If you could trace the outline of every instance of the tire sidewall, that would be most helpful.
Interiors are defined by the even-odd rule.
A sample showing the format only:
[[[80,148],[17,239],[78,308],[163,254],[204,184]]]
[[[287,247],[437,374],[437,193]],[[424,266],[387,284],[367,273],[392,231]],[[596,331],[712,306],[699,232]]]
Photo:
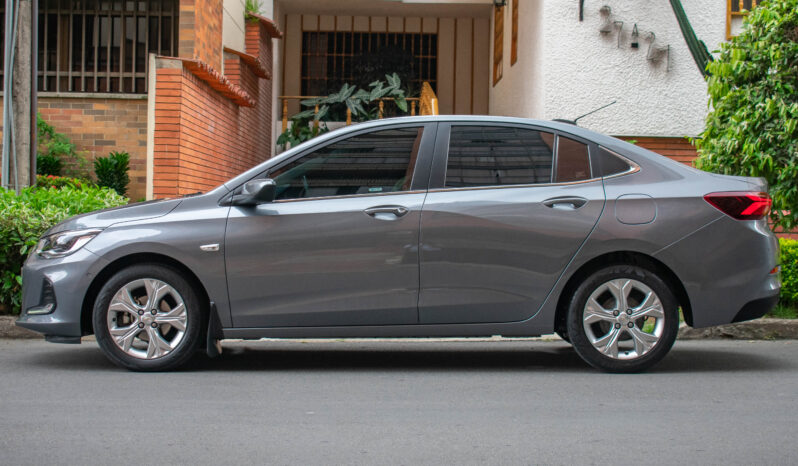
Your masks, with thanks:
[[[194,288],[176,269],[160,264],[139,264],[122,269],[113,275],[102,287],[95,301],[92,318],[95,336],[99,345],[108,359],[120,366],[134,371],[157,371],[173,369],[187,362],[191,357],[198,344],[203,321],[201,303]],[[180,294],[186,308],[187,316],[187,323],[184,335],[178,346],[167,355],[157,359],[149,360],[136,358],[125,353],[112,339],[107,324],[108,307],[114,295],[125,285],[133,281],[145,278],[151,278],[160,280],[170,285]]]
[[[617,265],[600,269],[589,276],[576,290],[569,304],[567,322],[567,332],[573,346],[579,355],[594,368],[609,372],[639,372],[647,369],[657,363],[669,352],[675,341],[678,330],[678,304],[672,292],[665,282],[654,273],[640,266]],[[603,354],[590,343],[583,326],[583,313],[588,298],[602,283],[619,278],[634,279],[650,287],[658,296],[663,306],[665,324],[662,335],[656,345],[646,355],[630,360],[614,359]]]

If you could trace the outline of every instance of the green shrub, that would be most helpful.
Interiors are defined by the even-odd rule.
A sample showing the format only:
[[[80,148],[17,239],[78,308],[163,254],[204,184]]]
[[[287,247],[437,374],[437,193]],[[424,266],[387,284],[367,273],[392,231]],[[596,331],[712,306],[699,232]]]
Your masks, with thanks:
[[[52,176],[60,176],[61,174],[63,164],[59,158],[55,156],[46,154],[38,154],[36,164],[37,164],[36,169],[37,175]]]
[[[257,22],[258,19],[250,16],[250,14],[255,14],[260,15],[263,7],[262,0],[245,0],[245,20]]]
[[[112,152],[106,157],[99,157],[94,161],[95,174],[97,178],[97,185],[101,187],[107,187],[116,191],[119,195],[124,196],[127,191],[127,187],[130,181],[128,173],[129,167],[129,154],[125,152]]]
[[[768,181],[773,201],[772,220],[787,231],[798,224],[798,0],[770,0],[761,4],[747,16],[741,33],[729,42],[721,45],[720,56],[706,67],[711,74],[708,83],[711,110],[706,119],[706,128],[695,142],[700,155],[697,164],[699,168],[724,174],[763,177]]]
[[[93,187],[84,184],[80,187],[66,185],[62,188],[24,188],[18,196],[13,190],[0,189],[0,304],[5,305],[7,310],[14,314],[18,314],[21,306],[21,267],[28,254],[35,246],[40,236],[48,229],[63,220],[75,215],[109,207],[123,205],[128,201],[110,189]]]
[[[37,174],[60,176],[65,172],[72,177],[83,177],[88,175],[88,163],[84,152],[78,152],[75,146],[66,135],[57,132],[55,128],[44,120],[41,115],[37,115]]]
[[[798,305],[798,240],[782,239],[780,241],[780,247],[781,251],[780,256],[782,286],[780,298],[781,304],[794,307]]]
[[[67,187],[80,188],[84,186],[94,187],[95,185],[90,181],[73,178],[48,175],[47,176],[41,175],[37,175],[37,182],[36,186],[40,188],[60,188]]]

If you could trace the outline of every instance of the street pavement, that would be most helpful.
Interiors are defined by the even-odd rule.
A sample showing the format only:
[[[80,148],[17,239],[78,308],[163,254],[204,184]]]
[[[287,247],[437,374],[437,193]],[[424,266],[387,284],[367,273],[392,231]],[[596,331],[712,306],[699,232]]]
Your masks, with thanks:
[[[39,340],[0,340],[0,465],[33,464],[407,464],[724,464],[798,464],[798,341],[679,341],[666,359],[647,374],[607,375],[588,368],[564,341],[400,342],[348,341],[289,341],[225,342],[225,354],[219,359],[197,358],[186,370],[172,373],[130,373],[108,363],[93,341],[77,346],[49,344]]]

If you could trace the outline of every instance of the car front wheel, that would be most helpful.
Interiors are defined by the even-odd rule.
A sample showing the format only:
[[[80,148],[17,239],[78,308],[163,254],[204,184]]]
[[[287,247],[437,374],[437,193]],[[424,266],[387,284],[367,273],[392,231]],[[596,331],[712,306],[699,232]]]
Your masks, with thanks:
[[[157,371],[174,369],[188,361],[192,357],[200,339],[202,323],[201,305],[195,290],[175,269],[158,264],[142,264],[123,269],[111,277],[100,290],[93,311],[93,325],[98,344],[109,359],[119,366],[135,371]]]
[[[567,333],[577,353],[592,366],[607,372],[639,372],[647,369],[662,359],[672,347],[678,332],[678,305],[674,296],[665,282],[654,273],[638,266],[618,265],[598,270],[589,276],[577,289],[570,303],[567,324]]]

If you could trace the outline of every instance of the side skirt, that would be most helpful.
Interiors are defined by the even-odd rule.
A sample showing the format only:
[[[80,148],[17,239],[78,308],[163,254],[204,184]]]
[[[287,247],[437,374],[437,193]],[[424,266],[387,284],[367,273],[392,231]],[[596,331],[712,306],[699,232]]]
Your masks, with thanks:
[[[508,337],[531,337],[555,332],[551,328],[543,329],[529,321],[511,323],[467,324],[433,325],[414,325],[315,327],[250,328],[230,328],[221,330],[225,339],[295,338],[396,338],[441,337],[487,337],[497,335]]]

